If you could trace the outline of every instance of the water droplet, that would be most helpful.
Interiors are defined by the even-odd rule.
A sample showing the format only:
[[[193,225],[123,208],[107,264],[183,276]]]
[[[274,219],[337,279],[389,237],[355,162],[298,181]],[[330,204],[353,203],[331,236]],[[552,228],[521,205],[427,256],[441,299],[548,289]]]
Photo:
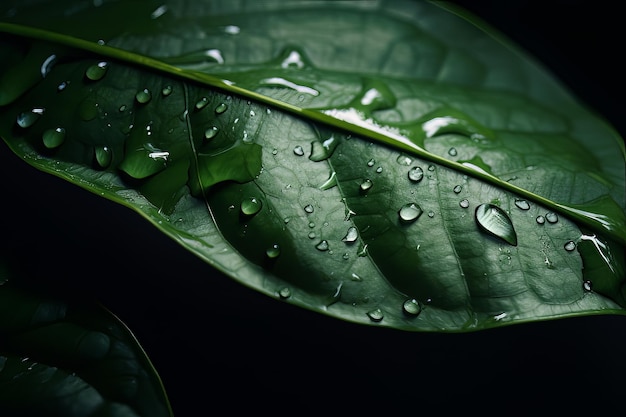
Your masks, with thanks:
[[[43,142],[46,147],[50,149],[56,148],[64,142],[66,134],[65,129],[61,127],[58,127],[54,129],[48,129],[44,132],[42,136]]]
[[[85,77],[90,80],[97,81],[103,78],[106,73],[108,69],[108,63],[103,61],[86,68],[88,69],[85,72]]]
[[[583,283],[583,289],[587,292],[591,292],[593,287],[592,285],[592,281],[589,280],[585,280]]]
[[[576,244],[575,242],[570,240],[564,244],[564,248],[565,250],[570,252],[576,249]]]
[[[457,156],[457,152],[456,148],[453,147],[448,150],[448,154],[451,156]]]
[[[249,198],[245,199],[241,202],[240,207],[241,213],[247,216],[252,216],[256,214],[261,210],[262,206],[262,202],[258,199],[254,197]]]
[[[343,242],[351,243],[357,240],[358,236],[358,231],[356,227],[353,226],[349,228],[348,229],[346,234],[342,239]]]
[[[423,211],[419,205],[415,203],[408,203],[401,207],[398,212],[399,217],[401,222],[408,223],[416,221],[421,215]]]
[[[530,209],[530,205],[528,201],[521,199],[516,199],[515,202],[515,204],[519,209],[524,210],[528,210]]]
[[[383,320],[384,316],[384,315],[381,309],[377,308],[376,309],[368,311],[367,314],[370,319],[375,322],[379,322]]]
[[[435,166],[431,164],[431,165],[428,166],[428,171],[432,171],[431,172],[435,170]]]
[[[308,227],[310,228],[314,228],[315,226],[315,222],[311,221],[308,223]]]
[[[166,97],[170,95],[173,91],[173,87],[171,85],[167,85],[163,87],[161,92],[164,97]]]
[[[457,185],[453,188],[453,192],[457,194],[458,194],[462,191],[462,187],[461,185]]]
[[[44,114],[45,110],[44,108],[33,108],[32,110],[20,113],[16,118],[16,122],[19,126],[23,128],[27,128],[31,126]]]
[[[309,235],[307,235],[309,239],[314,239],[316,237],[316,233],[312,231],[307,234]]]
[[[309,157],[309,159],[315,162],[319,162],[328,159],[332,154],[338,145],[339,141],[332,135],[326,139],[322,142],[316,141],[311,142],[311,154]]]
[[[277,243],[272,245],[266,249],[266,256],[270,259],[275,259],[279,256],[281,252],[280,247]]]
[[[216,126],[215,126],[208,128],[205,132],[204,136],[206,140],[209,140],[215,137],[217,134],[219,130]]]
[[[398,156],[396,160],[398,164],[405,166],[409,166],[412,164],[413,160],[409,156],[403,155],[402,154]]]
[[[62,81],[57,87],[57,91],[60,92],[66,89],[70,83],[70,81]]]
[[[469,206],[469,201],[468,199],[464,199],[459,202],[460,207],[464,208],[468,208]]]
[[[118,108],[119,112],[124,112],[127,108],[127,106],[126,105],[122,105]]]
[[[558,216],[556,213],[552,212],[548,212],[545,216],[545,218],[548,222],[553,224],[558,222]]]
[[[207,97],[202,97],[196,102],[195,107],[198,110],[200,110],[204,108],[209,102],[209,101]]]
[[[280,289],[278,293],[280,298],[282,299],[286,299],[290,297],[291,296],[291,292],[289,288],[288,287],[284,287]]]
[[[295,155],[299,156],[303,156],[304,154],[304,150],[302,146],[298,145],[294,147],[293,152]]]
[[[273,148],[271,153],[273,154],[271,155],[276,155],[278,154],[278,150],[275,148]]]
[[[151,93],[149,89],[146,88],[136,93],[135,98],[137,102],[141,104],[145,104],[149,102],[150,101],[152,97]]]
[[[475,218],[478,225],[481,229],[489,234],[499,238],[514,246],[517,246],[517,237],[512,222],[505,212],[498,206],[491,204],[480,204],[475,211]]]
[[[322,240],[315,246],[316,248],[317,249],[321,251],[325,251],[329,250],[329,245],[327,240]]]
[[[435,212],[431,210],[427,213],[427,214],[429,218],[433,218],[435,216]]]
[[[371,167],[375,164],[375,160],[374,159],[370,159],[367,163],[368,168],[369,167]]]
[[[110,149],[106,146],[102,146],[95,149],[95,158],[97,163],[101,168],[105,168],[109,166],[112,160],[112,153]]]
[[[49,74],[53,67],[56,63],[57,59],[56,55],[53,54],[51,55],[45,59],[40,68],[40,71],[43,78],[44,78]]]
[[[410,316],[416,316],[420,314],[422,310],[422,308],[420,304],[417,300],[413,299],[408,299],[410,300],[406,300],[403,304],[403,309],[404,313]]]
[[[311,214],[309,213],[313,213],[314,209],[313,205],[309,204],[305,206],[304,209],[305,212]]]
[[[423,179],[424,175],[423,169],[420,167],[412,167],[408,172],[408,176],[409,180],[416,183],[421,181]]]
[[[373,186],[373,182],[369,179],[365,179],[361,182],[360,186],[360,190],[364,193],[367,193]]]
[[[227,110],[228,106],[226,103],[220,103],[217,107],[216,105],[215,112],[217,114],[221,114],[225,112]]]
[[[540,215],[536,217],[536,220],[537,224],[541,224],[541,225],[545,223],[545,217],[541,215]]]

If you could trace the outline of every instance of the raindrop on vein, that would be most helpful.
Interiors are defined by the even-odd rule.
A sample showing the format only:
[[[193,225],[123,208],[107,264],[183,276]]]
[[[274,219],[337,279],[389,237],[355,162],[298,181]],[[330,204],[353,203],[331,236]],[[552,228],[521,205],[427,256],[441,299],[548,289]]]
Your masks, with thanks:
[[[475,211],[475,219],[480,229],[493,236],[497,237],[514,246],[517,246],[517,236],[512,223],[507,214],[498,206],[491,204],[480,204]]]

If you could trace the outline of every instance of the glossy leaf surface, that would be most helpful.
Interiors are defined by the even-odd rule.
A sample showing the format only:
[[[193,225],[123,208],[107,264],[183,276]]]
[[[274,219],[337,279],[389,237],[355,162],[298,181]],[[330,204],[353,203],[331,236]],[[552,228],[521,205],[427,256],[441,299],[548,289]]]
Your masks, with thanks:
[[[185,2],[104,2],[97,7],[49,9],[50,16],[16,8],[4,13],[3,58],[0,133],[12,149],[32,164],[137,211],[186,248],[240,282],[270,296],[344,320],[414,331],[467,331],[520,322],[594,313],[624,313],[624,147],[614,130],[574,100],[555,80],[527,57],[444,8],[429,3]],[[120,16],[113,25],[102,25],[108,16]],[[494,207],[477,218],[476,209]],[[43,1],[36,10],[47,10]]]

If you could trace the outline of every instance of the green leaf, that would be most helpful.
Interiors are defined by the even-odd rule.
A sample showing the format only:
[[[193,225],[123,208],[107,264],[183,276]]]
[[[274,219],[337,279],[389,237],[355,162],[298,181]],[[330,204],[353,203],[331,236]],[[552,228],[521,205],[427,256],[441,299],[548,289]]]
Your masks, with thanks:
[[[230,2],[212,2],[187,9],[182,3],[112,2],[80,9],[36,5],[51,14],[28,13],[27,5],[4,20],[2,58],[0,133],[12,150],[37,167],[135,210],[187,249],[236,280],[264,294],[347,321],[414,331],[469,331],[515,323],[587,314],[624,314],[624,145],[612,128],[576,101],[552,76],[510,44],[472,24],[461,11],[426,2],[353,3],[260,2],[238,9]],[[106,15],[116,16],[116,24],[102,26]]]
[[[15,267],[14,263],[3,259],[0,268],[0,414],[8,416],[20,415],[41,415],[135,417],[148,416],[171,416],[171,410],[159,377],[132,333],[111,313],[102,306],[85,304],[70,297],[61,297],[48,290],[46,294],[33,290],[33,277],[23,276]]]

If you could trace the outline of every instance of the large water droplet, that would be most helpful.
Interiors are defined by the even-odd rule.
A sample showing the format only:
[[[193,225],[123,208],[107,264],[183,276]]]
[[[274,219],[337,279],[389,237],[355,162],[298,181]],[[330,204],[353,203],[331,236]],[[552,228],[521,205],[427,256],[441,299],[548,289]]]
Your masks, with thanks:
[[[422,308],[420,304],[417,300],[413,299],[408,299],[410,300],[406,300],[403,304],[403,309],[404,313],[410,316],[415,316],[419,315],[422,310]]]
[[[408,203],[401,207],[398,212],[399,217],[402,222],[406,223],[410,223],[415,221],[422,215],[423,211],[419,205],[415,203]]]
[[[151,93],[149,89],[146,88],[136,93],[135,98],[137,102],[141,104],[145,104],[149,102],[150,101],[152,97]]]
[[[514,246],[517,246],[517,237],[512,222],[506,213],[498,206],[491,204],[480,204],[475,211],[475,218],[478,225],[481,229],[489,234],[499,238]]]
[[[59,127],[52,129],[48,129],[44,132],[42,136],[43,142],[46,147],[50,149],[57,148],[64,142],[66,134],[65,129],[61,127]]]
[[[304,207],[304,211],[309,214],[314,212],[314,208],[313,205],[309,204]]]
[[[420,167],[412,167],[408,172],[408,177],[410,181],[415,182],[419,182],[423,179],[424,175],[424,170]]]
[[[516,207],[517,207],[522,210],[528,210],[530,209],[530,205],[528,201],[521,199],[516,199],[515,202]]]
[[[383,320],[384,316],[384,314],[381,309],[377,308],[367,312],[368,317],[373,321],[375,322],[379,322]]]
[[[373,186],[373,182],[369,179],[365,179],[361,182],[360,187],[360,189],[362,193],[367,193]]]
[[[45,110],[44,108],[34,108],[29,111],[23,112],[18,115],[16,119],[16,123],[23,128],[27,128],[31,126],[44,114]]]
[[[108,69],[108,63],[103,61],[86,68],[88,69],[85,72],[85,77],[90,80],[97,81],[103,78],[106,73]]]
[[[220,103],[220,104],[216,106],[215,110],[214,110],[216,114],[220,114],[224,113],[228,108],[228,105],[225,103]]]
[[[553,224],[558,222],[558,216],[556,213],[552,212],[548,212],[545,216],[545,218],[548,222]]]
[[[252,216],[256,214],[261,210],[262,206],[262,201],[254,197],[243,199],[240,205],[240,210],[242,214],[248,216]]]
[[[356,227],[353,226],[349,228],[348,229],[346,234],[342,239],[343,242],[351,243],[356,241],[358,237],[358,231]]]

